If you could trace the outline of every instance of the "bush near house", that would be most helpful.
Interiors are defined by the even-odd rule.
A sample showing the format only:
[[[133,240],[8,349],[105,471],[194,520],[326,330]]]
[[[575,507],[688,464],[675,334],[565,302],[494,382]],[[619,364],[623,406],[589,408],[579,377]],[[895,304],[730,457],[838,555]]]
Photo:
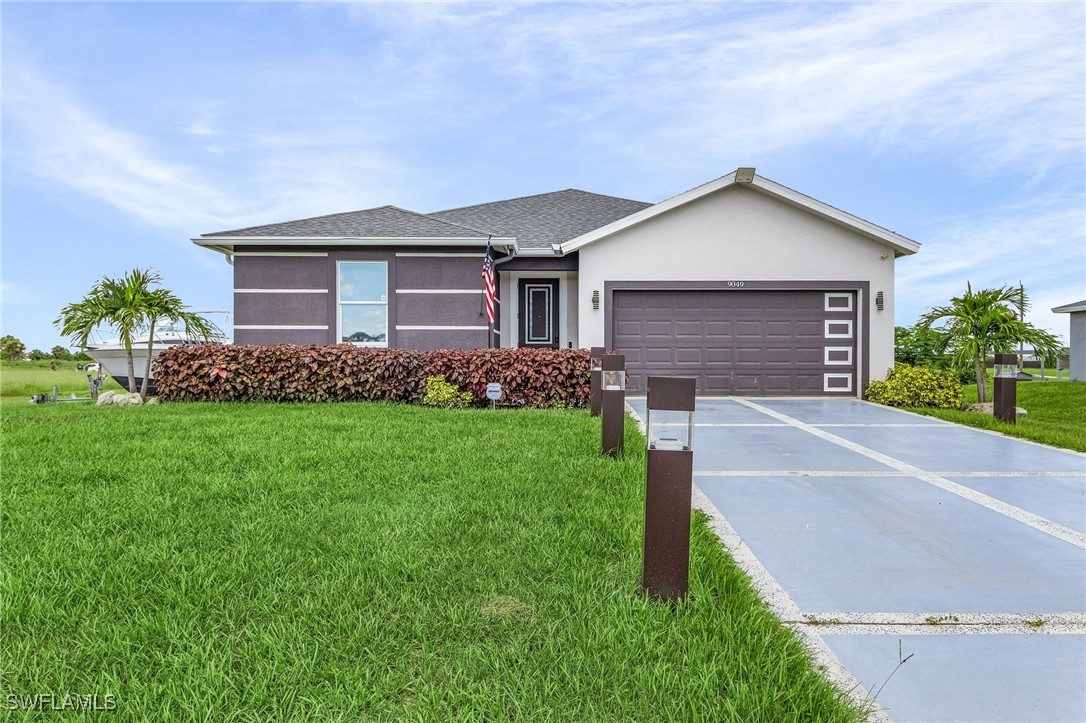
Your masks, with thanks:
[[[472,394],[468,392],[462,392],[454,385],[448,383],[443,375],[437,375],[427,378],[427,390],[421,401],[422,406],[452,409],[451,408],[467,408],[472,403]]]
[[[566,406],[586,406],[589,395],[589,354],[587,350],[515,349],[443,350],[426,351],[360,347],[345,344],[325,346],[270,345],[266,346],[208,344],[194,347],[176,347],[163,352],[156,361],[155,382],[160,396],[166,401],[372,401],[419,402],[426,392],[426,378],[439,375],[463,392],[470,393],[472,404],[485,405],[486,383],[496,382],[503,384],[504,404],[529,407]]]
[[[873,381],[867,388],[866,397],[869,401],[894,407],[931,407],[945,409],[960,409],[962,404],[962,384],[956,373],[934,369],[899,364],[887,374],[886,379]]]

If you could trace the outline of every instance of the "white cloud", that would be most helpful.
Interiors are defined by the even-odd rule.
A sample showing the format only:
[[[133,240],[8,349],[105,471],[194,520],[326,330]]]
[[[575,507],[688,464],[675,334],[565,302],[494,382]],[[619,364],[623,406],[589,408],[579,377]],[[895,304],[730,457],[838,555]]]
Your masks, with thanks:
[[[24,63],[6,59],[4,98],[4,123],[17,141],[5,150],[6,162],[20,166],[23,171],[95,198],[153,226],[175,229],[183,236],[241,226],[359,208],[386,202],[387,194],[398,187],[401,171],[370,135],[308,128],[305,133],[269,131],[260,127],[236,127],[228,131],[204,118],[195,119],[181,131],[198,143],[192,148],[170,147],[167,136],[149,139],[110,123],[70,91]],[[209,155],[193,158],[194,149]]]
[[[1079,197],[1050,196],[1003,209],[999,213],[933,220],[933,233],[927,236],[921,253],[897,262],[897,323],[908,325],[931,306],[942,304],[965,291],[967,281],[977,288],[1024,285],[1032,305],[1028,318],[1031,322],[1067,337],[1069,320],[1066,314],[1052,314],[1050,308],[1082,299],[1086,277],[1086,245],[1082,242],[1086,215]]]
[[[1083,100],[1082,6],[1075,4],[882,3],[786,5],[648,4],[506,5],[500,8],[438,5],[352,6],[352,12],[370,21],[376,16],[394,37],[389,46],[417,48],[416,67],[443,68],[443,82],[474,63],[486,66],[494,76],[515,79],[522,93],[544,100],[542,111],[576,124],[601,123],[599,138],[660,156],[661,141],[703,154],[752,156],[811,144],[861,142],[886,149],[935,154],[949,143],[971,150],[956,157],[979,171],[1022,164],[1041,171],[1081,159]],[[631,134],[639,132],[652,143],[632,144]]]

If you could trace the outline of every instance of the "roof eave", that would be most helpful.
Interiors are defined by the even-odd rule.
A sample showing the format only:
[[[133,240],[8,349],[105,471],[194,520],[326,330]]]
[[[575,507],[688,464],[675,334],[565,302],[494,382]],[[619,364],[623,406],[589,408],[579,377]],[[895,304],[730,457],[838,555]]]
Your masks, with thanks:
[[[489,242],[493,247],[503,249],[514,254],[519,253],[516,238],[505,237],[495,238],[478,237],[474,238],[452,237],[353,237],[346,236],[324,237],[305,236],[300,237],[220,236],[208,237],[202,236],[190,239],[197,245],[226,253],[233,253],[234,246],[250,246],[254,245],[271,246],[432,246],[477,247],[484,246]]]
[[[1051,312],[1056,313],[1069,313],[1082,312],[1086,311],[1086,300],[1051,308]]]

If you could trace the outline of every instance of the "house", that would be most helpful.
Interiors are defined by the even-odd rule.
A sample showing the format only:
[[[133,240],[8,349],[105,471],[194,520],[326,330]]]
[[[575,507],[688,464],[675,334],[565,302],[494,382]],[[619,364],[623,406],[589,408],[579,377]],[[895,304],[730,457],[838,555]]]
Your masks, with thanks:
[[[604,347],[626,355],[630,390],[643,390],[648,374],[695,375],[701,394],[859,396],[870,379],[881,378],[893,364],[894,263],[920,249],[916,242],[755,174],[754,169],[739,170],[654,205],[572,189],[423,214],[390,206],[201,235],[193,242],[224,254],[234,267],[235,343],[353,344],[412,348],[551,347]],[[496,323],[490,329],[483,311],[481,264],[487,243],[493,250],[499,300]]]
[[[1086,381],[1086,300],[1073,303],[1052,308],[1052,313],[1070,313],[1070,380]]]

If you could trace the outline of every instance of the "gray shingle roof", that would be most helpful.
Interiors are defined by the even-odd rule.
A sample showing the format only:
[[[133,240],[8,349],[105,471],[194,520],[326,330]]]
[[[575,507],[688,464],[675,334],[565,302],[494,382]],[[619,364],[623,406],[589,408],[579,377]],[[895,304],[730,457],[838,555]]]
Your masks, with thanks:
[[[285,222],[203,234],[202,238],[229,237],[272,238],[445,238],[454,239],[516,238],[519,248],[550,248],[551,244],[564,242],[648,207],[652,204],[571,189],[422,214],[391,206],[387,206]]]
[[[359,238],[485,238],[492,233],[470,228],[451,220],[444,220],[391,206],[383,206],[376,208],[206,234],[203,237],[272,237],[305,238],[336,237]]]
[[[549,248],[551,244],[564,242],[648,207],[652,204],[571,189],[541,194],[430,213],[429,217],[451,222],[474,228],[483,228],[496,236],[515,237],[520,248]]]

